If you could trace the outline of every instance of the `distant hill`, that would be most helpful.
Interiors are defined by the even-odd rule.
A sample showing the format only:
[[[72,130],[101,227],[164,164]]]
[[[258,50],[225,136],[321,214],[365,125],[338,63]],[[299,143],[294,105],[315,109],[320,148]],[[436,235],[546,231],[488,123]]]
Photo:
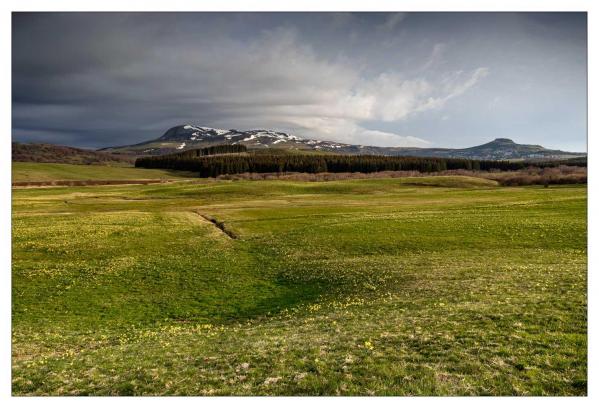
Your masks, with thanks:
[[[385,147],[357,145],[314,139],[307,139],[286,133],[270,130],[228,130],[197,126],[188,124],[174,127],[167,130],[161,137],[134,145],[104,148],[99,150],[105,152],[122,153],[136,155],[160,155],[195,148],[226,144],[239,144],[244,145],[251,149],[266,149],[275,148],[279,149],[348,154],[369,154],[395,156],[435,157],[448,158],[461,158],[485,160],[509,160],[564,159],[575,157],[584,157],[587,153],[577,152],[569,152],[547,149],[538,145],[517,144],[510,139],[501,138],[479,146],[461,149],[436,148],[396,147]]]
[[[12,143],[12,162],[34,162],[53,163],[76,164],[116,164],[133,163],[135,159],[133,155],[109,153],[57,145],[36,143],[18,143]]]
[[[577,157],[586,157],[587,153],[577,152],[570,152],[548,149],[538,145],[519,144],[510,139],[504,138],[498,138],[490,142],[481,145],[468,148],[458,149],[443,149],[439,148],[421,149],[416,148],[412,149],[408,152],[403,152],[399,155],[408,154],[413,154],[417,156],[434,157],[445,157],[462,158],[482,160],[531,160],[554,159],[567,159]]]

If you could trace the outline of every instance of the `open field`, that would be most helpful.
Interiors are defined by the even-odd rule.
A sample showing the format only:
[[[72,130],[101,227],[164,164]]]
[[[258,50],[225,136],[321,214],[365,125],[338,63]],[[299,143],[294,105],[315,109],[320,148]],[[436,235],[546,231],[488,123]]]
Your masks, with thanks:
[[[32,182],[62,180],[120,180],[161,179],[177,179],[189,177],[189,173],[185,172],[157,169],[144,169],[136,168],[131,165],[114,166],[102,165],[85,165],[50,163],[12,162],[12,182]]]
[[[13,268],[12,272],[13,332],[13,393],[17,395],[224,395],[587,395],[586,186],[500,187],[490,180],[456,176],[307,182],[283,180],[196,180],[157,185],[100,186],[13,190]],[[13,165],[13,175],[38,180],[22,163]],[[53,164],[46,177],[64,177]],[[130,168],[117,170],[142,172],[170,172]]]

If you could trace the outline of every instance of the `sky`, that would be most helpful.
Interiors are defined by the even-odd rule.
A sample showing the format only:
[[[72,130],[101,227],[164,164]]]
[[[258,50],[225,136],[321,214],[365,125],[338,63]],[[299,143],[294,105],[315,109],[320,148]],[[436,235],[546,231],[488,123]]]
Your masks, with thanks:
[[[303,137],[365,145],[463,148],[482,144],[497,138],[510,138],[518,143],[533,144],[570,151],[586,151],[587,89],[587,13],[424,13],[12,13],[12,141],[51,143],[90,148],[132,144],[160,137],[169,127],[184,124],[230,129],[269,129],[288,132]]]

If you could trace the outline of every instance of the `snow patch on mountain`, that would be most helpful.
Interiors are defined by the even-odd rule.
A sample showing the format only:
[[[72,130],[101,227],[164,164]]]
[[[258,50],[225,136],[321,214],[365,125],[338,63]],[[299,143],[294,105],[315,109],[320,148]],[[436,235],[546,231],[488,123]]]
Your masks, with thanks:
[[[185,125],[184,124],[183,129],[188,130],[198,130],[198,131],[202,129],[191,125]]]
[[[206,127],[202,127],[199,129],[201,129],[208,132],[213,132],[220,136],[231,132],[230,130],[227,130],[215,128]]]

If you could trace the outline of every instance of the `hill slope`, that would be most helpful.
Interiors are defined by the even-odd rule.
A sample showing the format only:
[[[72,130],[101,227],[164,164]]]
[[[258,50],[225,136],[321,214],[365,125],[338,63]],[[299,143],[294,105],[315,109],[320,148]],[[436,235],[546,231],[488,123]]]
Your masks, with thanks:
[[[146,169],[122,166],[88,166],[63,163],[46,163],[12,162],[12,183],[33,182],[62,181],[68,180],[72,181],[77,180],[81,181],[100,180],[149,180],[156,179],[167,180],[183,178],[188,178],[193,175],[189,173],[170,170],[156,169]]]
[[[286,133],[269,130],[228,130],[197,126],[188,124],[171,128],[159,138],[134,145],[104,148],[100,151],[144,155],[151,155],[171,153],[188,149],[223,144],[242,144],[251,149],[261,149],[276,148],[280,149],[349,154],[369,154],[399,156],[444,157],[502,160],[511,159],[553,159],[586,156],[586,153],[564,151],[547,149],[538,145],[517,144],[510,139],[498,139],[482,145],[463,149],[399,147],[387,147],[356,145],[315,139],[306,139]]]
[[[14,142],[12,145],[12,162],[19,162],[59,163],[68,164],[99,164],[134,163],[134,157],[126,154],[116,154],[108,152],[101,152],[65,146],[42,143],[20,143]]]

